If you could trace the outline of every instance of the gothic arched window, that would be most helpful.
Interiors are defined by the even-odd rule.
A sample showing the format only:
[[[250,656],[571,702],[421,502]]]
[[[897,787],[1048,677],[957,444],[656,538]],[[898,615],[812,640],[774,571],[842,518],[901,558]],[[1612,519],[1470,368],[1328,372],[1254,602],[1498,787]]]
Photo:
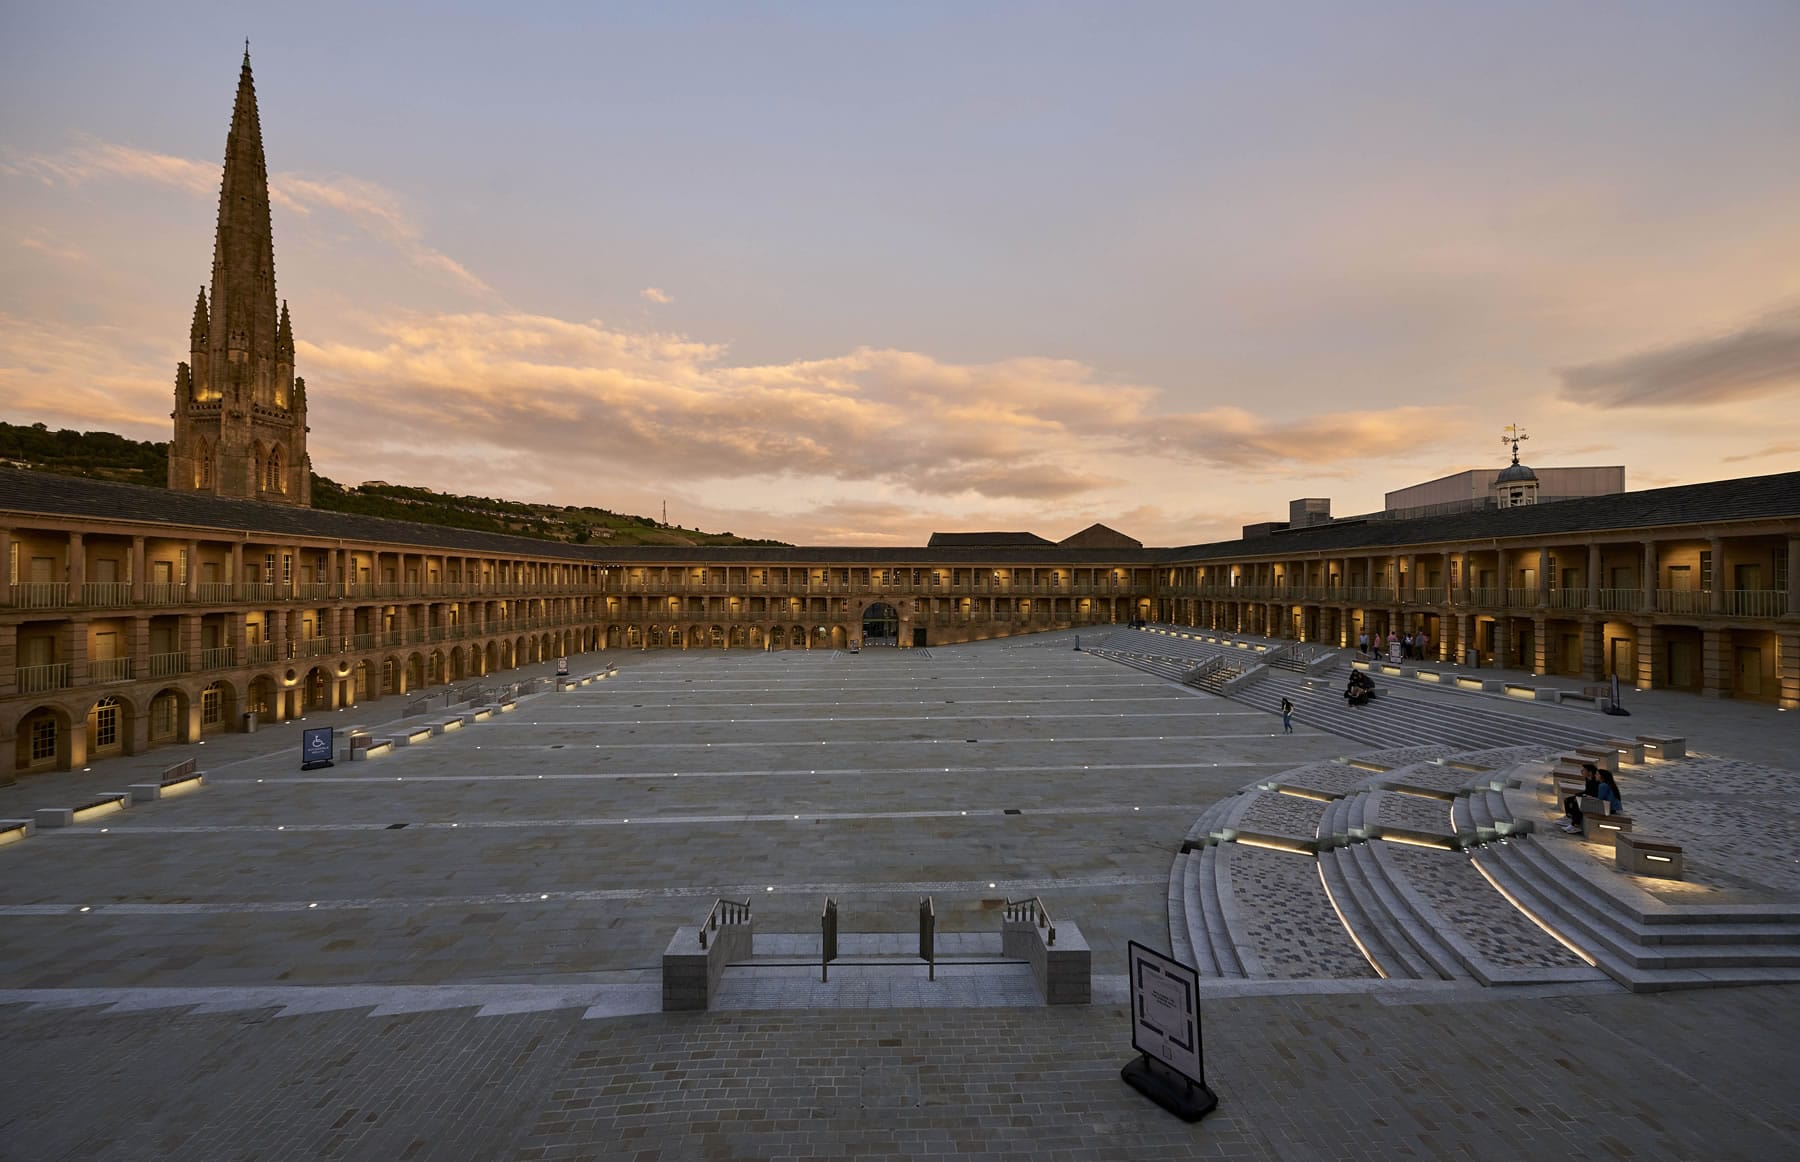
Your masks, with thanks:
[[[203,438],[199,443],[196,453],[195,475],[196,487],[204,489],[214,487],[214,450],[210,443]]]
[[[282,454],[281,449],[278,445],[270,450],[265,468],[265,490],[271,492],[285,492],[284,475],[282,469]]]

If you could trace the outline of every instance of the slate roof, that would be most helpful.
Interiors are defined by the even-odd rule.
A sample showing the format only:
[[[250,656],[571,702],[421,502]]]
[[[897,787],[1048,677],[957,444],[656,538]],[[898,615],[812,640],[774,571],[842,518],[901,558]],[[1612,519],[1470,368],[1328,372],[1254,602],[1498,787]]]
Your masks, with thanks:
[[[1374,550],[1411,545],[1464,545],[1500,540],[1757,520],[1800,520],[1800,472],[1572,499],[1515,508],[1475,511],[1399,520],[1348,521],[1286,530],[1262,537],[1160,549],[1088,548],[1055,545],[1043,540],[1013,545],[954,543],[919,547],[583,546],[417,523],[77,478],[0,467],[0,513],[162,523],[222,532],[350,540],[617,565],[718,565],[861,564],[912,567],[937,565],[1102,566],[1139,567],[1237,557],[1263,557]],[[937,534],[932,538],[977,536],[985,534]]]
[[[1268,556],[1386,548],[1410,545],[1469,544],[1516,538],[1539,538],[1659,527],[1770,519],[1800,520],[1800,471],[1780,474],[1571,499],[1512,508],[1481,510],[1397,520],[1350,521],[1284,530],[1249,542],[1240,540],[1153,550],[1159,563],[1245,556]]]
[[[1026,531],[994,531],[953,533],[933,532],[926,547],[930,548],[953,547],[1008,547],[1047,546],[1054,543],[1047,539]]]

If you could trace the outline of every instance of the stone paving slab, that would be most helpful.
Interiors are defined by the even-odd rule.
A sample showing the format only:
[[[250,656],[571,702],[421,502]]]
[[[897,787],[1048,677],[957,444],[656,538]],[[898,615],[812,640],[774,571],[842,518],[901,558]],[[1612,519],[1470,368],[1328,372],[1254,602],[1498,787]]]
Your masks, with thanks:
[[[32,1142],[35,1158],[223,1159],[904,1158],[1198,1158],[1623,1157],[1748,1160],[1790,1156],[1800,1147],[1800,1115],[1786,1093],[1795,1053],[1785,1031],[1800,1020],[1800,989],[1772,988],[1658,997],[1579,995],[1501,999],[1286,995],[1205,1002],[1206,1080],[1220,1097],[1219,1110],[1198,1124],[1182,1124],[1123,1085],[1117,1071],[1131,1055],[1125,1012],[1115,1004],[1073,1008],[701,1013],[584,1020],[569,1011],[476,1018],[467,1010],[400,1014],[326,1013],[271,1021],[232,1016],[0,1011],[0,1062],[8,1077],[9,1142]],[[1468,1043],[1472,1020],[1507,1032],[1504,1053]]]

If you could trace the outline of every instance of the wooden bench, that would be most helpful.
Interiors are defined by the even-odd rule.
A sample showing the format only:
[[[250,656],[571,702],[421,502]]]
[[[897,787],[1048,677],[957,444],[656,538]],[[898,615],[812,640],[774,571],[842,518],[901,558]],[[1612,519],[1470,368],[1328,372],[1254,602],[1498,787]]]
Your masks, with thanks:
[[[1615,842],[1615,867],[1629,873],[1679,879],[1683,877],[1683,853],[1680,845],[1673,842],[1622,830],[1617,836]]]

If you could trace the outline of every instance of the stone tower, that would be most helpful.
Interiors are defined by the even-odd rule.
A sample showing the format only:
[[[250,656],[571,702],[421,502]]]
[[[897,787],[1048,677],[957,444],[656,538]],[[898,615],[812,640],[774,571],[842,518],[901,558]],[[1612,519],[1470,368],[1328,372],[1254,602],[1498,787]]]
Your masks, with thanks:
[[[202,288],[196,302],[190,336],[190,361],[177,365],[173,436],[168,452],[169,488],[296,505],[310,505],[310,463],[306,449],[305,381],[294,376],[294,338],[285,302],[277,314],[267,174],[248,51],[246,47],[223,167],[210,295]]]

